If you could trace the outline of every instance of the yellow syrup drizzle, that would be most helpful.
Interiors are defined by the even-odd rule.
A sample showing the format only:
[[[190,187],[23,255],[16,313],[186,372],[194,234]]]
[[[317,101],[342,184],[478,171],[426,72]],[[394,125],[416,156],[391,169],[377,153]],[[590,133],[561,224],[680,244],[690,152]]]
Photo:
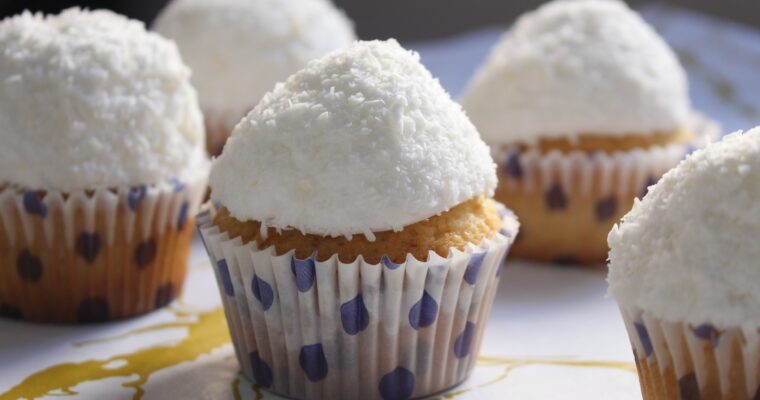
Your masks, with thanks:
[[[543,365],[590,368],[603,368],[623,370],[627,372],[636,373],[636,367],[634,363],[626,362],[604,361],[571,360],[553,359],[531,358],[518,359],[484,356],[480,356],[477,361],[477,365],[490,366],[503,366],[504,370],[499,376],[491,380],[473,387],[452,391],[440,396],[444,399],[452,399],[475,390],[490,386],[506,380],[513,371],[518,368],[533,365]]]
[[[134,400],[140,400],[144,394],[143,386],[151,375],[158,371],[181,363],[195,360],[197,357],[231,342],[223,310],[219,308],[209,312],[191,313],[172,310],[178,317],[195,316],[194,320],[165,323],[136,330],[119,338],[134,334],[170,328],[185,327],[189,330],[186,338],[173,345],[159,345],[134,352],[134,353],[114,356],[105,360],[90,360],[77,363],[66,363],[58,364],[32,374],[7,392],[0,394],[0,400],[8,400],[22,398],[34,399],[59,390],[66,394],[73,395],[77,394],[71,388],[84,382],[114,377],[125,377],[137,375],[139,379],[122,384],[126,387],[135,389]],[[110,369],[105,366],[115,361],[124,361],[123,365]],[[79,346],[103,340],[76,344]]]
[[[234,400],[243,400],[243,398],[239,388],[240,382],[241,382],[239,377],[233,380],[231,384],[231,389],[232,395]],[[263,400],[263,394],[259,385],[251,384],[251,388],[254,392],[255,396],[254,400]]]
[[[114,377],[138,376],[137,380],[124,383],[122,386],[135,389],[134,400],[140,400],[144,394],[143,386],[151,375],[158,371],[185,362],[194,361],[197,357],[231,342],[223,310],[219,308],[209,312],[193,313],[177,310],[171,310],[176,316],[185,320],[158,324],[138,329],[113,337],[76,343],[76,347],[120,339],[137,334],[171,328],[188,328],[188,336],[174,345],[160,345],[141,350],[131,354],[113,356],[105,360],[90,360],[77,363],[65,363],[52,366],[31,375],[9,391],[0,395],[0,400],[23,398],[32,399],[60,391],[62,395],[78,395],[71,388],[85,382]],[[593,367],[617,369],[635,373],[636,369],[634,363],[622,362],[607,362],[535,358],[517,359],[482,356],[477,359],[477,365],[488,366],[504,366],[504,370],[497,378],[474,387],[455,391],[444,394],[441,398],[452,399],[466,393],[504,381],[514,369],[531,365],[548,365],[578,367]],[[230,384],[233,399],[242,400],[242,395],[239,388],[241,381],[237,376]],[[263,394],[259,385],[251,385],[256,400],[263,399]],[[116,368],[105,368],[108,364],[120,360],[124,364]]]

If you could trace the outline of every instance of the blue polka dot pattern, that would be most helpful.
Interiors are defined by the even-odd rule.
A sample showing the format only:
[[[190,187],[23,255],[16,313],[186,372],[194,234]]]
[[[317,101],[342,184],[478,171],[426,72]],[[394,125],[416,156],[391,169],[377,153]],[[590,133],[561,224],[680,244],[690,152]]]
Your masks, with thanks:
[[[174,188],[174,192],[180,192],[185,188],[185,184],[178,179],[176,178],[172,178],[168,181],[173,187]]]
[[[108,304],[104,298],[88,298],[81,302],[77,310],[77,318],[79,323],[92,323],[108,321],[110,313]]]
[[[17,272],[20,278],[25,281],[35,283],[41,280],[43,273],[43,265],[40,259],[33,255],[27,250],[23,250],[17,258]]]
[[[131,188],[127,196],[127,200],[129,208],[133,211],[136,211],[139,204],[143,199],[146,195],[147,189],[146,185],[140,185],[136,187]]]
[[[309,380],[315,382],[325,378],[328,372],[328,365],[321,342],[316,344],[303,346],[299,355],[299,364]]]
[[[561,185],[555,182],[546,193],[545,198],[546,205],[549,210],[561,210],[567,207],[567,201],[566,196],[563,189]]]
[[[251,286],[253,295],[261,304],[265,312],[272,306],[274,299],[273,290],[271,286],[267,282],[260,278],[256,275],[254,275]]]
[[[229,270],[228,266],[225,259],[220,259],[222,260],[217,261],[217,266],[218,270],[225,292],[229,296],[234,296],[234,289]]]
[[[304,293],[310,290],[314,283],[316,275],[314,258],[310,257],[302,260],[294,257],[291,260],[291,269],[295,277],[296,284],[297,288],[300,292]]]
[[[481,253],[473,253],[467,265],[464,275],[464,280],[473,286],[476,282],[485,257],[487,253],[483,252]]]
[[[681,400],[701,400],[702,398],[700,391],[699,384],[696,376],[694,372],[691,372],[679,378],[678,382],[680,397]]]
[[[162,308],[171,303],[175,296],[175,287],[172,282],[167,282],[156,289],[154,304],[154,308],[158,309]]]
[[[638,322],[634,322],[634,326],[636,331],[645,353],[645,356],[648,357],[652,354],[653,349],[650,337],[646,328],[643,324]]]
[[[144,269],[151,265],[155,259],[158,251],[156,241],[153,239],[149,239],[145,241],[140,243],[135,250],[134,257],[136,265],[140,269]]]
[[[411,307],[409,314],[409,321],[412,327],[416,330],[422,327],[426,327],[432,325],[436,319],[438,311],[438,303],[429,295],[427,291],[423,291],[423,294],[420,300]]]
[[[476,330],[476,325],[473,323],[468,321],[463,332],[458,335],[455,341],[454,346],[454,353],[456,357],[461,358],[468,356],[471,350],[472,344]]]
[[[510,154],[504,166],[504,169],[507,175],[512,178],[519,179],[523,177],[523,172],[518,153],[515,152]]]
[[[178,230],[180,230],[184,229],[184,227],[187,221],[188,212],[189,208],[189,203],[187,202],[183,202],[180,209],[178,216],[177,227],[178,225]]]
[[[47,207],[42,201],[37,192],[33,191],[26,191],[23,195],[23,203],[25,211],[30,214],[34,215],[38,215],[43,218],[46,217],[48,212]]]
[[[405,400],[411,398],[414,391],[415,383],[415,377],[413,373],[407,369],[402,367],[397,367],[397,368],[383,376],[380,381],[378,387],[380,395],[385,400]]]
[[[595,211],[597,219],[598,220],[603,222],[614,216],[617,210],[617,200],[614,195],[610,195],[610,196],[600,200],[596,203]]]
[[[383,256],[381,260],[381,263],[386,267],[391,270],[394,270],[396,269],[401,265],[396,263],[392,262],[388,256]]]
[[[101,245],[99,235],[95,233],[82,232],[77,239],[75,246],[77,254],[81,257],[88,263],[93,263],[98,256]]]
[[[694,334],[700,339],[710,341],[713,347],[717,347],[719,343],[720,335],[721,333],[715,327],[710,324],[701,324],[693,329]]]
[[[18,307],[9,304],[3,303],[0,306],[0,318],[5,318],[19,320],[23,319],[23,315],[21,311]]]
[[[262,359],[260,357],[258,352],[254,351],[249,354],[249,356],[252,368],[253,378],[257,384],[265,388],[269,388],[272,384],[273,380],[273,376],[272,371],[268,364]]]
[[[344,331],[350,335],[354,335],[367,328],[369,321],[369,314],[362,297],[360,293],[354,299],[342,304],[340,308],[341,320]]]

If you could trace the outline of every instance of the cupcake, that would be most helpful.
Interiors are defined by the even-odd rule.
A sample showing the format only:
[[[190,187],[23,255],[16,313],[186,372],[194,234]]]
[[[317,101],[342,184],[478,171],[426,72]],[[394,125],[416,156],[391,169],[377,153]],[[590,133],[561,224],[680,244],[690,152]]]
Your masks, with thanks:
[[[192,70],[192,83],[198,91],[202,111],[205,115],[208,153],[218,156],[235,125],[258,103],[262,96],[277,83],[305,66],[308,61],[350,44],[356,39],[351,21],[328,0],[173,0],[158,16],[153,28],[162,35],[175,40],[184,59]]]
[[[760,236],[760,127],[747,132],[728,135],[723,140],[693,154],[664,176],[609,234],[609,296],[618,302],[633,346],[644,399],[760,399],[760,289],[760,268],[756,265],[760,257],[760,249],[754,241]]]
[[[673,52],[652,28],[622,2],[606,0],[553,1],[521,17],[503,37],[469,85],[462,99],[462,105],[492,150],[498,165],[499,186],[494,197],[513,209],[521,221],[521,233],[511,254],[527,259],[563,263],[602,264],[607,257],[606,236],[612,226],[650,186],[690,150],[703,144],[707,135],[703,126],[695,126],[689,102],[685,74]]]
[[[196,212],[204,192],[209,163],[205,153],[203,121],[189,74],[174,44],[146,30],[142,24],[107,11],[85,11],[70,8],[57,16],[26,13],[0,21],[0,228],[0,308],[3,314],[31,321],[68,323],[105,321],[138,315],[168,304],[179,292],[183,283]]]
[[[288,398],[402,399],[425,396],[451,387],[466,379],[474,364],[499,277],[502,261],[519,226],[513,214],[490,198],[496,185],[495,166],[488,149],[462,111],[412,53],[392,41],[359,42],[314,61],[276,87],[236,127],[221,156],[213,163],[210,180],[215,206],[199,215],[199,228],[214,265],[236,352],[245,376],[261,386]]]

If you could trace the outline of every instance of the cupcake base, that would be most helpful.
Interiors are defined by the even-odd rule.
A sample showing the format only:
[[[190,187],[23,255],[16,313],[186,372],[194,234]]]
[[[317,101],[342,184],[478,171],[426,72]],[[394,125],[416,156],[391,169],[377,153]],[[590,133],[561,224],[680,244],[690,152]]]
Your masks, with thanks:
[[[231,239],[212,222],[212,210],[199,214],[199,229],[215,269],[232,338],[244,375],[252,381],[275,393],[293,398],[320,399],[405,399],[433,394],[455,386],[467,378],[475,362],[485,325],[497,287],[502,262],[518,224],[511,214],[504,212],[504,234],[498,233],[477,246],[471,245],[464,251],[452,250],[446,259],[430,252],[427,262],[420,262],[410,256],[401,265],[384,258],[380,264],[369,264],[360,257],[351,263],[340,262],[336,255],[325,261],[317,261],[313,256],[303,259],[295,257],[293,251],[277,256],[272,246],[259,251],[253,243],[243,244],[239,238]]]
[[[191,186],[175,183],[156,186],[70,193],[22,191],[8,186],[0,192],[0,315],[29,321],[55,323],[88,323],[121,319],[145,313],[165,306],[180,293],[184,281],[193,231],[193,213],[201,199],[206,181]]]
[[[633,147],[618,151],[610,151],[564,150],[510,146],[500,149],[494,158],[501,163],[498,171],[499,185],[494,197],[514,211],[521,218],[521,230],[511,253],[513,257],[563,264],[601,265],[607,260],[607,236],[612,226],[632,207],[634,199],[644,196],[648,188],[692,150],[704,146],[717,136],[719,128],[716,124],[695,113],[690,126],[691,136],[679,130],[673,138],[679,141],[669,144],[657,142],[648,148]],[[604,140],[600,138],[593,141],[594,146],[607,149]],[[648,139],[664,141],[672,136],[664,135]],[[688,136],[692,140],[687,143],[683,142]]]
[[[732,400],[760,398],[759,373],[760,357],[757,330],[748,330],[740,328],[718,329],[709,324],[696,325],[663,321],[646,312],[632,309],[621,309],[633,348],[644,400],[674,399],[678,400],[703,399]]]

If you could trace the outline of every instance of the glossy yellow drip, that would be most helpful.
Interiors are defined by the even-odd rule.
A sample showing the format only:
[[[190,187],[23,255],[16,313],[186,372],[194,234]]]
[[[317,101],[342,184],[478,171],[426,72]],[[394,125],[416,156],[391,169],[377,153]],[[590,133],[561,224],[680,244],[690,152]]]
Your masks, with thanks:
[[[173,310],[178,317],[195,316],[191,320],[172,322],[139,329],[118,337],[105,340],[112,340],[140,333],[170,328],[184,327],[189,330],[186,338],[173,345],[158,345],[129,354],[117,355],[105,360],[90,360],[77,363],[64,363],[52,366],[31,375],[19,384],[0,396],[0,400],[14,400],[20,398],[32,399],[43,396],[53,391],[60,390],[67,394],[76,394],[70,389],[84,382],[116,377],[138,376],[137,380],[124,383],[122,386],[135,389],[133,399],[140,400],[144,394],[143,386],[151,375],[160,370],[185,362],[194,360],[198,357],[231,342],[225,319],[223,310],[219,308],[209,312],[191,313]],[[115,361],[125,361],[123,366],[111,369],[103,368],[108,364]],[[90,341],[76,344],[80,346],[99,341]]]
[[[451,391],[442,395],[441,398],[448,399],[453,399],[459,396],[506,380],[513,370],[521,367],[533,365],[542,365],[591,368],[605,368],[622,370],[628,372],[636,373],[636,367],[634,363],[626,362],[604,361],[571,360],[553,359],[531,358],[518,359],[483,356],[479,356],[477,361],[477,365],[488,366],[503,366],[504,370],[498,377],[474,387]]]
[[[140,328],[118,336],[76,343],[76,347],[116,340],[142,333],[174,328],[188,328],[188,336],[174,345],[160,345],[141,350],[131,354],[118,355],[105,360],[90,360],[77,363],[65,363],[52,366],[31,375],[9,391],[0,395],[0,400],[23,398],[33,399],[59,391],[64,395],[78,395],[71,388],[88,381],[93,381],[107,378],[137,375],[139,379],[122,384],[126,387],[135,389],[133,399],[140,400],[145,393],[143,387],[151,375],[158,371],[196,358],[230,342],[230,338],[223,310],[221,308],[208,312],[194,313],[177,310],[172,310],[180,320]],[[469,392],[501,382],[507,379],[514,369],[531,365],[547,365],[575,367],[616,369],[636,373],[635,364],[628,362],[590,361],[559,359],[525,358],[520,359],[480,356],[476,364],[483,366],[501,366],[505,369],[499,376],[492,380],[471,388],[456,390],[440,396],[446,399],[452,399]],[[241,380],[237,375],[230,383],[231,393],[234,399],[243,399],[239,387]],[[259,386],[251,385],[256,400],[264,399],[263,393]],[[103,367],[115,361],[125,361],[123,366],[111,369]]]

